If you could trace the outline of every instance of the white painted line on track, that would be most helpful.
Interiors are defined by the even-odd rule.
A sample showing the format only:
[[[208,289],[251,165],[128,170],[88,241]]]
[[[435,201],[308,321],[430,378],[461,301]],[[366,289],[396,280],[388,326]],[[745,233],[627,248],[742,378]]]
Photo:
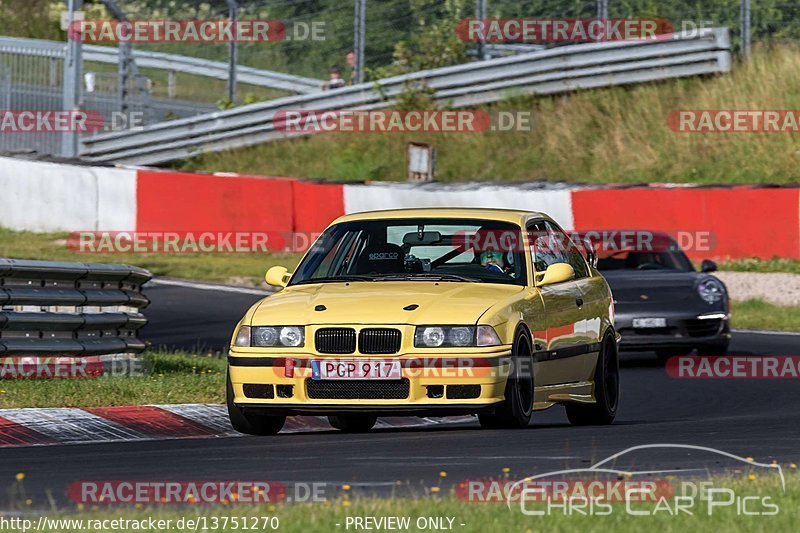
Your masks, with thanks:
[[[765,330],[734,329],[731,332],[738,333],[761,334],[766,335],[791,336],[800,336],[800,332],[787,331]]]
[[[154,278],[148,282],[148,285],[154,285],[173,286],[201,290],[205,290],[246,294],[265,296],[272,294],[273,292],[265,289],[251,288],[219,284],[197,282],[189,280],[185,280],[161,278]]]

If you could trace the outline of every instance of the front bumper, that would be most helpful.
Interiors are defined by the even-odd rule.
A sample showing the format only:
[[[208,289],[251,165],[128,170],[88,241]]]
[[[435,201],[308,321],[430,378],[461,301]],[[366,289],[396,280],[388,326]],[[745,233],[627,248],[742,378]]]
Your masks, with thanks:
[[[709,346],[717,346],[727,344],[731,338],[728,312],[722,311],[699,312],[690,310],[666,311],[649,309],[633,312],[617,312],[614,325],[621,336],[620,349],[628,351],[639,351],[669,348],[684,348],[688,349]],[[665,318],[667,326],[663,328],[633,328],[633,318]]]
[[[310,354],[282,355],[229,352],[229,371],[234,394],[233,402],[240,407],[263,413],[293,415],[321,415],[351,412],[379,414],[387,416],[423,415],[442,416],[475,413],[491,409],[504,400],[505,383],[510,366],[511,347],[503,346],[473,354],[423,354],[388,356],[349,355],[336,357]],[[310,360],[337,359],[350,360],[357,359],[374,360],[401,360],[402,374],[401,380],[312,380]],[[287,365],[294,369],[287,372]]]

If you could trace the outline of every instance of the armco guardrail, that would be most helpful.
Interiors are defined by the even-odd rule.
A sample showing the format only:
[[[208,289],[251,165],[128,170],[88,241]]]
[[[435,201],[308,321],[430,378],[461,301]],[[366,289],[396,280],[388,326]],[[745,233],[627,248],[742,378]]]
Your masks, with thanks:
[[[139,311],[150,302],[141,292],[141,286],[151,278],[149,271],[136,267],[113,264],[94,264],[0,259],[0,356],[39,355],[89,356],[141,352],[145,347],[144,342],[137,338],[137,331],[148,322]]]
[[[282,98],[223,111],[152,125],[136,131],[115,132],[86,137],[82,140],[82,158],[90,161],[135,164],[156,164],[185,158],[200,153],[249,146],[287,137],[286,133],[276,130],[272,119],[278,111],[290,109],[329,110],[387,108],[409,84],[425,83],[434,90],[436,99],[452,107],[461,107],[497,101],[514,94],[554,94],[578,89],[646,82],[685,76],[728,72],[731,64],[730,40],[727,28],[718,28],[694,35],[673,34],[658,40],[624,41],[573,45],[513,56],[424,71],[334,90]]]
[[[132,56],[138,68],[148,68],[178,72],[223,80],[227,80],[229,67],[227,63],[180,55],[133,50]],[[320,90],[323,81],[316,79],[238,65],[237,70],[237,81],[246,84],[271,88],[294,93],[306,93]],[[66,43],[55,41],[10,37],[0,37],[0,49],[9,52],[13,51],[26,55],[57,54],[62,58],[66,48]],[[119,50],[113,46],[82,45],[83,61],[113,64],[119,64]]]

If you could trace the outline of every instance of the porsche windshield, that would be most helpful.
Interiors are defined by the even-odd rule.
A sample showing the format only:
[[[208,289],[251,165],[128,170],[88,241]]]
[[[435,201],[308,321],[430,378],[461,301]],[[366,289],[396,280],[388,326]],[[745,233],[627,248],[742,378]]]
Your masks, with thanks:
[[[319,238],[297,269],[290,284],[360,281],[417,281],[476,282],[526,285],[525,260],[519,227],[510,223],[488,220],[432,219],[367,220],[341,223],[331,227]]]

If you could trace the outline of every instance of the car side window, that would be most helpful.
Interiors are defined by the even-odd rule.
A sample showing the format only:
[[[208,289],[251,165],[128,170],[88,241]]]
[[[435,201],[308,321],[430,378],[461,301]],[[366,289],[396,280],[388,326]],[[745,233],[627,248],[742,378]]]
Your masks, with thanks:
[[[567,262],[565,257],[561,252],[561,248],[558,242],[556,242],[554,234],[545,221],[540,221],[527,225],[528,235],[531,246],[532,262],[537,273],[543,273],[550,265],[561,262]]]
[[[585,278],[589,276],[589,269],[583,255],[575,244],[565,232],[559,227],[547,222],[548,229],[555,235],[555,240],[559,243],[559,247],[564,261],[572,266],[575,273],[575,279]]]

